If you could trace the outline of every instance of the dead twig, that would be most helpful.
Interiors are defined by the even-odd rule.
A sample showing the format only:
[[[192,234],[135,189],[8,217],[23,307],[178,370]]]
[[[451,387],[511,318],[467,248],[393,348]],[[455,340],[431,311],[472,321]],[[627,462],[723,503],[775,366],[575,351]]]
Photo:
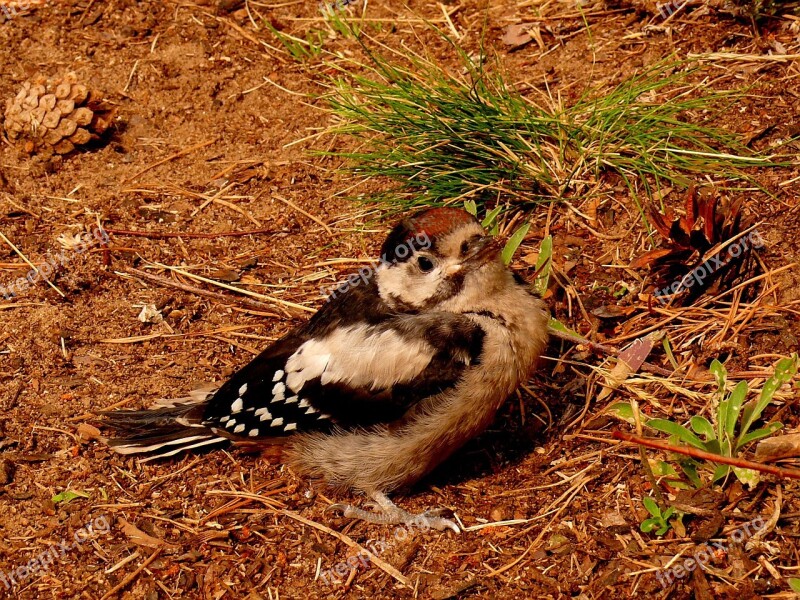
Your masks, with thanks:
[[[156,267],[169,270],[183,276],[228,290],[236,292],[239,294],[260,300],[262,299],[281,307],[293,308],[297,310],[308,312],[315,313],[316,309],[306,306],[250,291],[250,290],[229,285],[222,282],[204,277],[177,267],[155,262],[151,263]]]
[[[66,295],[42,273],[42,271],[27,258],[1,231],[0,233],[0,237],[17,253],[19,257],[29,265],[38,275],[42,279],[63,298],[66,298]]]
[[[274,234],[279,233],[272,229],[259,229],[233,232],[211,233],[195,233],[155,232],[125,230],[112,228],[104,228],[105,232],[121,236],[142,237],[156,239],[181,238],[190,238],[211,239],[221,237],[242,237],[252,235]]]
[[[331,535],[344,543],[350,547],[356,549],[365,556],[379,568],[399,582],[407,587],[412,588],[411,581],[390,564],[374,554],[356,542],[346,535],[331,529],[319,523],[310,520],[296,513],[284,509],[281,513],[286,516]]]
[[[123,273],[138,277],[159,285],[173,288],[190,293],[229,303],[234,302],[262,310],[271,310],[275,308],[274,306],[252,299],[245,297],[233,298],[225,294],[204,289],[176,281],[171,280],[163,277],[133,268],[127,268]],[[271,313],[275,317],[281,316]]]
[[[298,206],[291,201],[277,194],[273,194],[273,196],[293,209],[307,217],[321,226],[329,235],[333,235],[331,229],[319,218],[313,215],[307,211]]]
[[[152,554],[130,575],[117,585],[115,586],[104,595],[102,596],[100,600],[105,600],[112,596],[123,589],[138,577],[141,572],[143,571],[160,555],[164,548],[163,545],[154,550]]]
[[[122,181],[124,185],[136,179],[148,171],[156,167],[176,159],[187,155],[197,150],[213,144],[217,141],[216,138],[192,146],[148,165],[134,174]]]

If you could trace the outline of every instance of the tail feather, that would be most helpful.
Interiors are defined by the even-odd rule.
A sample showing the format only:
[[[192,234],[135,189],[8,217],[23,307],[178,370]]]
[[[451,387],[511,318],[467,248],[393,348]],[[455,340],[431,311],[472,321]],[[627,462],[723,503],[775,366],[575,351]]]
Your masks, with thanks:
[[[172,407],[141,410],[127,410],[105,411],[100,413],[104,418],[105,424],[115,429],[129,433],[150,433],[154,429],[174,428],[180,425],[184,427],[195,425],[202,427],[199,422],[191,422],[199,420],[192,417],[191,411],[196,407]],[[184,426],[177,420],[185,421]]]
[[[196,396],[160,402],[160,407],[143,410],[124,410],[104,412],[104,424],[118,431],[121,435],[107,440],[109,447],[121,454],[144,454],[149,455],[143,462],[164,457],[172,456],[181,452],[202,447],[230,443],[229,439],[219,435],[201,423],[208,393],[201,397]]]
[[[141,460],[140,462],[149,462],[154,460],[173,456],[181,452],[192,450],[202,447],[213,445],[230,443],[229,439],[221,437],[211,437],[207,439],[193,444],[181,446],[169,451],[162,451]],[[162,448],[162,450],[166,450],[166,448]]]
[[[200,440],[205,440],[217,437],[211,432],[197,435],[183,430],[179,430],[169,434],[149,436],[136,436],[112,438],[108,442],[111,447],[116,451],[122,454],[149,453],[170,446],[186,444]]]

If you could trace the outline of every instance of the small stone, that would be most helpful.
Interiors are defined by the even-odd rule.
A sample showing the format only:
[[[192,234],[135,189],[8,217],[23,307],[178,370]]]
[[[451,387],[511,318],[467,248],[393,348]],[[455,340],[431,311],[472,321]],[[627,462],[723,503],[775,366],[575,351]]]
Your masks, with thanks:
[[[506,520],[505,513],[502,508],[496,506],[490,513],[490,519],[495,522],[503,521]]]

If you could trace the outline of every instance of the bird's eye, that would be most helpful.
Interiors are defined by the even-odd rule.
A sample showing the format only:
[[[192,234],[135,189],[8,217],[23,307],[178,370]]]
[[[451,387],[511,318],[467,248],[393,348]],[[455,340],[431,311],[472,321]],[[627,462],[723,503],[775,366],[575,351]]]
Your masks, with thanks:
[[[434,267],[433,262],[429,258],[421,255],[418,259],[418,265],[421,271],[426,273],[431,271]]]
[[[464,256],[466,255],[469,249],[469,245],[468,241],[464,241],[461,245],[460,249],[460,253],[463,257]]]

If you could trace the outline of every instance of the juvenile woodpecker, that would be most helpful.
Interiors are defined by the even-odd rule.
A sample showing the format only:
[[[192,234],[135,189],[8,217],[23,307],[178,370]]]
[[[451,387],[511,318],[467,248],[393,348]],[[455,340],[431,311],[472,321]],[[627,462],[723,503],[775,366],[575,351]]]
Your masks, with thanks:
[[[544,304],[503,263],[498,245],[469,213],[456,208],[433,208],[415,214],[396,225],[382,246],[382,256],[372,277],[350,278],[307,323],[295,328],[256,357],[215,391],[167,403],[152,410],[107,412],[107,423],[123,433],[108,444],[122,454],[143,453],[160,458],[216,444],[257,443],[278,447],[283,460],[297,472],[339,488],[362,491],[374,499],[376,512],[338,504],[344,515],[379,523],[411,523],[415,516],[395,506],[384,494],[411,486],[453,454],[463,444],[486,429],[504,400],[528,379],[546,342],[548,314]],[[436,529],[459,528],[435,510],[423,514]]]

